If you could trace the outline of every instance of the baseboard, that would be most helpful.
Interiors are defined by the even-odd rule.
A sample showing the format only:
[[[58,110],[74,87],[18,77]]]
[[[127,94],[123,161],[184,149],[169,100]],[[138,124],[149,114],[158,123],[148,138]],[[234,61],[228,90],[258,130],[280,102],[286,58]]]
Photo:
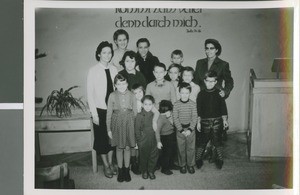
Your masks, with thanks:
[[[288,161],[292,161],[292,157],[267,157],[255,156],[251,156],[250,159],[250,161],[259,162],[277,162]]]

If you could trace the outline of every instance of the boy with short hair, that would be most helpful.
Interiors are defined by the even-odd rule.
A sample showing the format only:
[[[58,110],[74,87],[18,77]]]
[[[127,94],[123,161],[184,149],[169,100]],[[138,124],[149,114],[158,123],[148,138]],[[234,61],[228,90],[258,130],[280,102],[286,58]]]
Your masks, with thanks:
[[[170,82],[164,79],[165,75],[167,74],[166,67],[163,63],[158,63],[154,66],[154,70],[153,73],[155,77],[155,81],[152,82],[147,85],[146,90],[146,95],[152,95],[154,98],[156,102],[155,106],[157,109],[161,100],[169,100],[173,103],[175,103],[176,99],[176,91],[174,85]]]
[[[205,82],[206,89],[201,91],[198,95],[197,100],[197,111],[199,119],[197,125],[197,129],[199,132],[202,131],[202,137],[197,144],[199,146],[196,156],[197,160],[196,164],[199,169],[203,166],[203,155],[207,144],[210,140],[212,144],[216,149],[217,155],[215,163],[218,169],[221,169],[223,165],[222,137],[223,128],[228,128],[228,123],[227,118],[228,118],[226,102],[219,94],[219,90],[215,88],[217,81],[217,73],[214,71],[208,71],[205,75],[204,84]]]
[[[177,64],[181,66],[182,66],[182,62],[184,61],[183,54],[183,52],[181,50],[178,49],[174,50],[171,54],[171,61],[173,64]]]
[[[143,106],[142,111],[137,114],[135,121],[135,132],[139,153],[140,170],[142,173],[142,179],[146,179],[150,178],[152,180],[156,178],[154,174],[157,160],[158,156],[158,152],[156,139],[155,132],[153,128],[153,120],[154,114],[152,111],[154,104],[154,98],[150,95],[146,95],[141,99]]]
[[[197,114],[196,103],[189,98],[191,92],[191,88],[190,84],[186,83],[181,83],[179,87],[180,96],[180,100],[175,102],[173,110],[173,118],[175,126],[177,130],[177,136],[178,155],[180,170],[180,172],[184,174],[188,171],[191,174],[195,173],[194,167],[195,163],[195,129],[197,122]]]

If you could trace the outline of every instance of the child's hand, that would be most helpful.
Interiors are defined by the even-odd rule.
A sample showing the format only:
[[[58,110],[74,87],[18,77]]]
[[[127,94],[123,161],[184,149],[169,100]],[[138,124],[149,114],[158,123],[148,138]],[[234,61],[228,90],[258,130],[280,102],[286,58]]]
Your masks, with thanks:
[[[160,142],[157,143],[157,148],[160,149],[163,147],[162,143]]]
[[[138,146],[136,142],[136,147],[135,145],[134,149],[138,149]]]
[[[190,135],[191,135],[191,131],[190,130],[186,130],[186,137]]]
[[[223,129],[226,130],[229,126],[229,124],[227,120],[223,120]]]
[[[185,136],[186,136],[186,131],[182,131],[184,132],[180,132]]]
[[[93,123],[97,125],[99,125],[99,117],[97,116],[92,116]]]
[[[108,136],[111,140],[112,138],[112,132],[110,131],[108,131]]]
[[[200,132],[201,132],[201,125],[200,120],[198,120],[197,125],[197,131]]]

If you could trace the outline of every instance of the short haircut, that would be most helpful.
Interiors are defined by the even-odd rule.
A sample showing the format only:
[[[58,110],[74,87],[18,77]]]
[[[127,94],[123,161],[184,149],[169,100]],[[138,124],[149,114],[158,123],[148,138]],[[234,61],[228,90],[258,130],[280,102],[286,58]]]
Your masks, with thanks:
[[[110,47],[111,48],[112,58],[114,54],[113,47],[113,45],[107,41],[102,41],[98,46],[96,50],[95,55],[97,61],[101,61],[100,60],[99,54],[103,51],[101,50],[106,47]]]
[[[167,100],[162,100],[159,104],[159,112],[161,113],[165,113],[169,111],[172,111],[173,110],[173,106],[171,101]]]
[[[145,95],[145,91],[143,86],[139,83],[136,83],[132,85],[131,90],[133,91],[137,89],[141,89]]]
[[[113,39],[115,42],[118,38],[118,36],[124,34],[125,35],[127,40],[129,40],[129,34],[127,33],[128,32],[123,29],[119,29],[115,31],[113,35]]]
[[[215,78],[217,81],[218,76],[216,71],[212,70],[210,70],[206,72],[204,76],[204,79],[209,78],[207,77],[211,78]]]
[[[178,64],[172,63],[174,64],[171,64],[168,68],[168,73],[172,68],[176,67],[174,68],[177,68],[180,73],[182,70],[182,66]]]
[[[204,46],[205,48],[207,44],[213,44],[214,46],[218,51],[216,54],[217,56],[221,55],[222,49],[222,48],[218,40],[214,39],[206,39],[205,42]]]
[[[184,67],[183,66],[182,73],[183,75],[183,72],[188,71],[186,72],[191,72],[193,76],[194,73],[194,69],[192,67],[188,66]]]
[[[154,71],[155,67],[160,67],[164,69],[166,72],[166,68],[165,64],[164,64],[160,62],[154,65],[154,69],[153,69]]]
[[[146,42],[148,46],[149,47],[150,47],[150,43],[148,39],[146,38],[140,38],[136,43],[137,48],[139,44],[139,43],[144,42]]]
[[[179,84],[179,93],[181,90],[182,89],[184,88],[187,89],[191,92],[192,89],[190,84],[185,82],[181,82],[183,83]]]
[[[177,49],[175,50],[171,53],[171,57],[172,59],[173,55],[180,55],[180,57],[183,57],[183,52],[181,50]]]
[[[114,85],[116,85],[118,81],[123,82],[123,81],[127,81],[127,77],[126,76],[119,73],[119,74],[116,75],[114,79]]]
[[[133,59],[133,57],[136,61],[137,55],[134,51],[126,51],[123,56],[121,61],[119,62],[124,68],[125,70],[125,60],[127,56],[131,59]]]
[[[155,101],[155,100],[153,96],[151,95],[145,95],[141,100],[141,102],[144,102],[146,100],[150,100],[154,105]]]

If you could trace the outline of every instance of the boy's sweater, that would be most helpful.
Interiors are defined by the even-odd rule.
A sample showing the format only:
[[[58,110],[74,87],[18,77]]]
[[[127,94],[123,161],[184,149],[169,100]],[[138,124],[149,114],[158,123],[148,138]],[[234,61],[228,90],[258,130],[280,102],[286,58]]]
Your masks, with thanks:
[[[156,136],[157,142],[161,142],[160,135],[169,135],[173,133],[174,131],[174,127],[173,125],[168,118],[164,115],[160,115],[157,122],[157,127]]]
[[[173,118],[175,126],[176,127],[178,131],[182,131],[184,129],[182,126],[182,124],[186,125],[189,124],[189,126],[188,128],[192,131],[194,130],[197,123],[197,113],[196,104],[194,101],[190,100],[184,102],[180,100],[176,101],[173,108]]]

